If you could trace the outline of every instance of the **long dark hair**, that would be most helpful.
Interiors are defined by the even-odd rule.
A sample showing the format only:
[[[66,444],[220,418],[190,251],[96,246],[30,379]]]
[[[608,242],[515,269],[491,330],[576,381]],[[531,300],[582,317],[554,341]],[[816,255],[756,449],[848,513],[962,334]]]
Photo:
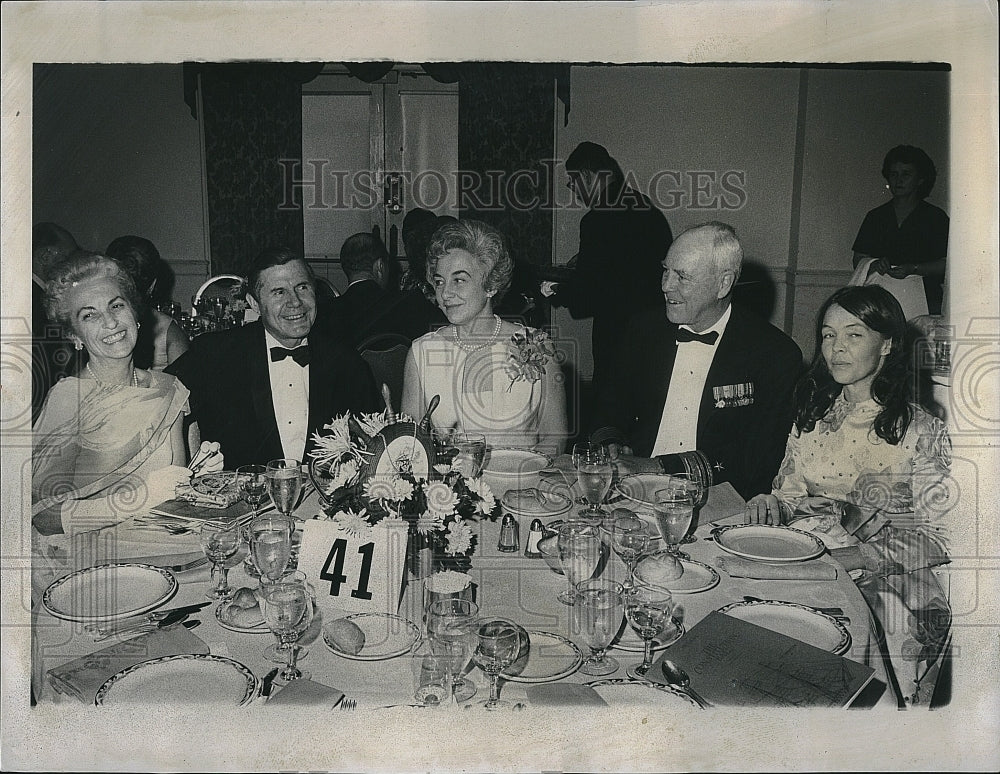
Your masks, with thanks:
[[[826,313],[833,305],[837,305],[891,341],[891,348],[873,381],[871,391],[875,402],[882,407],[872,424],[877,435],[891,445],[897,445],[905,434],[912,419],[913,385],[909,352],[905,343],[906,321],[899,303],[893,295],[880,286],[848,286],[837,291],[820,307],[816,327],[816,351],[811,365],[796,387],[795,396],[796,415],[795,424],[799,433],[812,432],[817,421],[826,415],[843,388],[830,374],[821,350],[822,330]]]

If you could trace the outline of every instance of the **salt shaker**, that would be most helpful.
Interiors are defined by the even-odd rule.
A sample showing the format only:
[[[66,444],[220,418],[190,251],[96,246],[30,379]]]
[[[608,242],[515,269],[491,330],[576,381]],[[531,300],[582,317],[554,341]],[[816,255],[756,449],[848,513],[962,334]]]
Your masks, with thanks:
[[[541,520],[535,517],[530,525],[524,553],[524,556],[528,558],[542,558],[542,554],[539,547],[540,542],[544,536],[544,529]]]
[[[519,551],[519,536],[518,523],[515,517],[509,513],[505,513],[501,522],[499,539],[497,548],[501,552],[510,553]]]

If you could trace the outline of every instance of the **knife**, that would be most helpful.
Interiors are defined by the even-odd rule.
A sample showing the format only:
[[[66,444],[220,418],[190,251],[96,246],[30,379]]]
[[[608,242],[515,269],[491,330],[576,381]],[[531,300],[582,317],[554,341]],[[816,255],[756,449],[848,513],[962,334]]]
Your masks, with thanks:
[[[170,614],[180,612],[189,614],[198,612],[213,602],[207,601],[184,606],[156,610],[146,613],[122,619],[109,625],[100,623],[89,624],[84,627],[86,631],[103,633],[109,629],[127,628],[148,623],[157,623]]]
[[[189,613],[183,610],[176,610],[166,615],[162,620],[156,622],[146,621],[129,626],[121,627],[99,633],[93,638],[96,643],[107,639],[125,634],[129,634],[150,631],[157,629],[165,628],[184,620],[188,617]]]
[[[275,667],[261,679],[261,684],[260,695],[266,698],[270,696],[273,688],[273,682],[277,675],[280,667]]]

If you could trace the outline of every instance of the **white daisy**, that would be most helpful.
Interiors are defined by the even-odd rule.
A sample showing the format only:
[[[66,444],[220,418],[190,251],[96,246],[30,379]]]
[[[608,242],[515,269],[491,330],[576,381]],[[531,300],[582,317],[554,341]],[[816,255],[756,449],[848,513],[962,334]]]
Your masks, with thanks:
[[[356,514],[351,511],[340,511],[334,516],[334,520],[339,524],[340,528],[350,536],[364,540],[370,536],[371,530],[371,526],[364,517],[366,511],[362,510],[361,514]]]
[[[446,553],[453,555],[466,554],[471,547],[472,533],[471,528],[464,522],[460,521],[455,521],[450,524],[448,528]]]

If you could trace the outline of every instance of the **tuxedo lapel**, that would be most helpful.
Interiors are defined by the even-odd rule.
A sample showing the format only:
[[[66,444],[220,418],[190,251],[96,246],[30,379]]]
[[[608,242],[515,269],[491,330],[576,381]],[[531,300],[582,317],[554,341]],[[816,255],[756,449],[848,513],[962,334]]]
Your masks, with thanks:
[[[274,410],[263,325],[259,325],[253,335],[247,338],[245,354],[250,387],[255,415],[259,421],[257,429],[261,436],[257,441],[262,449],[282,448]],[[249,442],[254,445],[255,439],[250,438]]]

